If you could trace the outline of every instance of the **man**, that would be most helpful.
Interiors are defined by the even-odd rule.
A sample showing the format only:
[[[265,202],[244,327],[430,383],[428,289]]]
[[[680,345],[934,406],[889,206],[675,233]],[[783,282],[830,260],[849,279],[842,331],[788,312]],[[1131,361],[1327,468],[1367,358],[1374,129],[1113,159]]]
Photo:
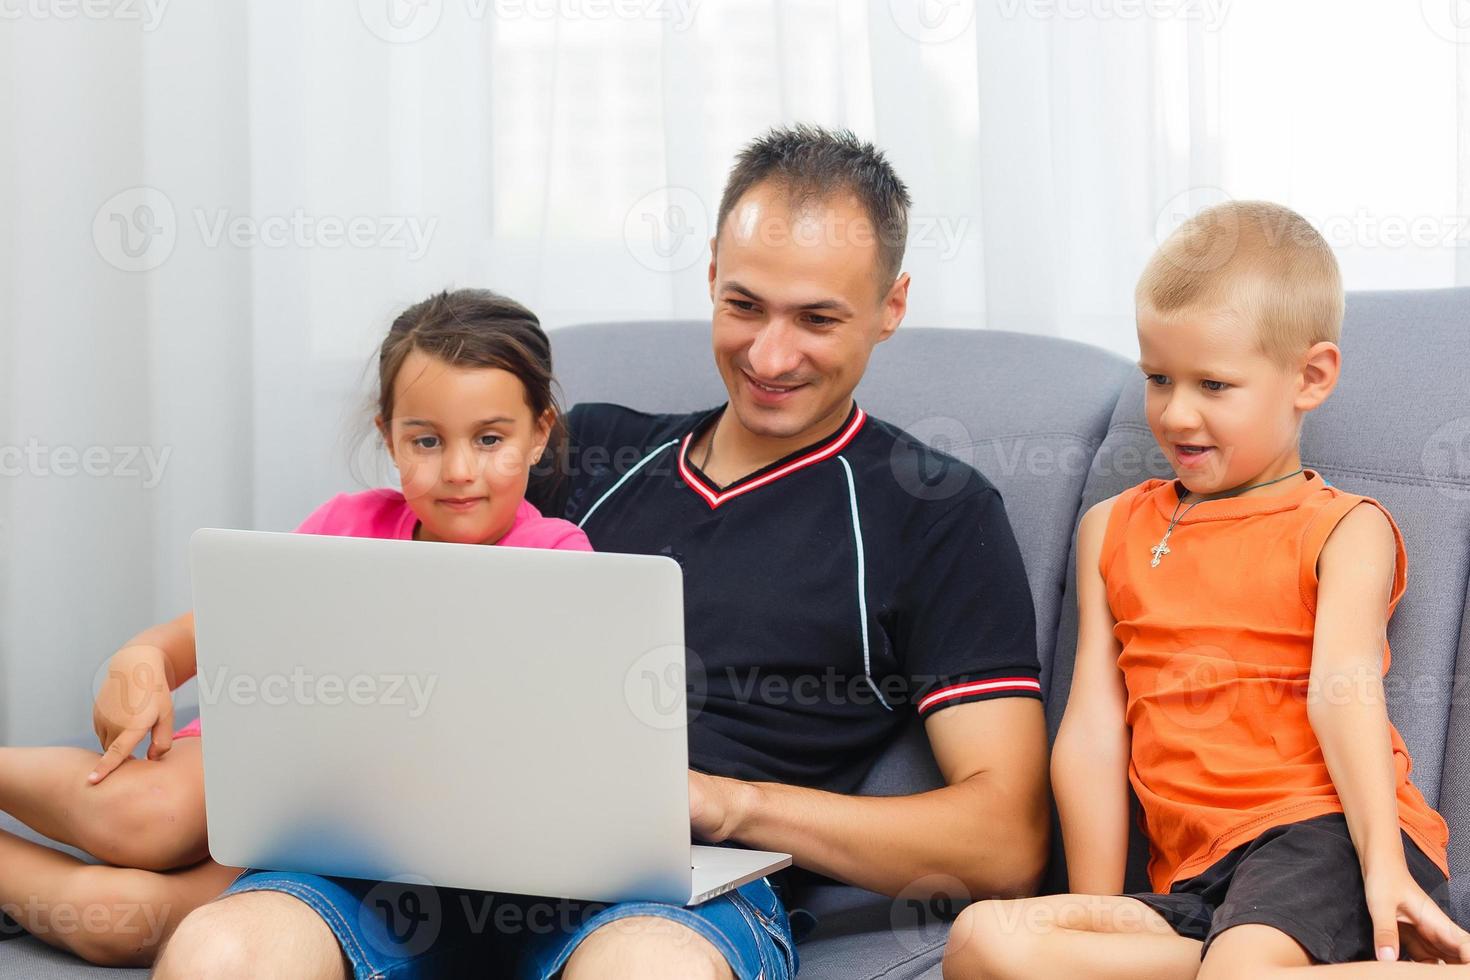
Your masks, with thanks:
[[[1031,600],[1020,557],[997,491],[980,474],[863,412],[852,397],[874,347],[894,333],[904,316],[910,279],[900,271],[910,196],[880,152],[848,134],[799,127],[771,132],[741,152],[722,197],[709,271],[714,356],[730,397],[722,408],[686,416],[648,415],[613,406],[580,406],[570,414],[572,477],[564,488],[565,515],[581,523],[597,550],[670,554],[684,566],[693,702],[689,729],[691,824],[697,838],[791,853],[799,868],[894,896],[924,875],[948,875],[972,897],[1030,895],[1039,881],[1047,852],[1046,747]],[[646,903],[582,911],[550,933],[508,937],[524,977],[756,978],[794,976],[797,958],[778,882],[762,880],[689,910]],[[432,975],[475,951],[459,930],[430,951],[384,950],[380,929],[366,950],[361,887],[323,880],[319,888],[233,893],[188,917],[158,963],[160,977]],[[910,797],[865,798],[850,795],[876,753],[916,714],[922,721],[947,786]],[[916,492],[920,473],[963,488],[938,500]]]

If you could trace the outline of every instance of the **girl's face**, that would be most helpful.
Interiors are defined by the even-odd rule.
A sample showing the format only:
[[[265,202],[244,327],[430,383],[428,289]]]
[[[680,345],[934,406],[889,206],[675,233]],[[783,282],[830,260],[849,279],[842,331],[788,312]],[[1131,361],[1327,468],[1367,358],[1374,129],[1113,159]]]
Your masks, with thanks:
[[[494,544],[508,532],[527,488],[530,468],[545,450],[553,418],[550,410],[538,419],[528,405],[525,388],[517,376],[500,368],[452,365],[416,349],[406,356],[394,380],[393,418],[375,420],[400,475],[403,494],[421,523],[415,535],[419,540]]]

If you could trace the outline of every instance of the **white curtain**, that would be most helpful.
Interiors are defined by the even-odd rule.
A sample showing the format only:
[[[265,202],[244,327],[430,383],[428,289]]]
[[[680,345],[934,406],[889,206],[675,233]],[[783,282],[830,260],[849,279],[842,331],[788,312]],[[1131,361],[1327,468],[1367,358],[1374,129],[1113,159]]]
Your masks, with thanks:
[[[1131,284],[1158,238],[1197,206],[1228,196],[1280,199],[1320,221],[1339,250],[1351,289],[1470,282],[1460,216],[1470,202],[1466,38],[1451,0],[1389,4],[1332,0],[264,0],[190,4],[156,0],[0,0],[0,557],[0,738],[10,743],[47,741],[85,733],[94,673],[128,634],[188,607],[187,536],[200,525],[288,529],[329,494],[386,478],[364,433],[371,352],[395,311],[441,287],[484,284],[527,302],[551,326],[590,320],[706,316],[705,245],[723,177],[737,148],[770,125],[801,120],[849,128],[883,146],[914,194],[911,324],[1044,332],[1132,353]]]

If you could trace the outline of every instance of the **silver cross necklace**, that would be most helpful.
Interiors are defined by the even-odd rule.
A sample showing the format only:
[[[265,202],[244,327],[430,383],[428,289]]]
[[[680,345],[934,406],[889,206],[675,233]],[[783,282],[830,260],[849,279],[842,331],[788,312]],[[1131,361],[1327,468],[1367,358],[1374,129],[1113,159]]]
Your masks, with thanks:
[[[1149,567],[1159,567],[1163,557],[1171,552],[1168,546],[1168,541],[1176,525],[1198,504],[1208,501],[1231,498],[1252,490],[1272,485],[1291,478],[1304,472],[1304,467],[1277,479],[1217,494],[1206,496],[1192,503],[1180,514],[1179,508],[1190,494],[1187,490],[1177,503],[1167,529],[1159,543],[1149,550],[1153,556]]]

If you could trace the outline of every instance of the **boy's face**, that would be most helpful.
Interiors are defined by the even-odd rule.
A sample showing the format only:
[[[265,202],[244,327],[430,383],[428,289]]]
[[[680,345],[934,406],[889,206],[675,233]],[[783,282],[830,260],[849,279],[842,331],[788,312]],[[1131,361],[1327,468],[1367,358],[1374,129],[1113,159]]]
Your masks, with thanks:
[[[1146,378],[1146,413],[1150,428],[1178,479],[1193,493],[1208,495],[1285,475],[1296,468],[1301,414],[1321,401],[1310,396],[1304,373],[1273,360],[1259,348],[1256,327],[1227,310],[1177,311],[1164,317],[1141,308],[1137,319],[1141,366]]]

